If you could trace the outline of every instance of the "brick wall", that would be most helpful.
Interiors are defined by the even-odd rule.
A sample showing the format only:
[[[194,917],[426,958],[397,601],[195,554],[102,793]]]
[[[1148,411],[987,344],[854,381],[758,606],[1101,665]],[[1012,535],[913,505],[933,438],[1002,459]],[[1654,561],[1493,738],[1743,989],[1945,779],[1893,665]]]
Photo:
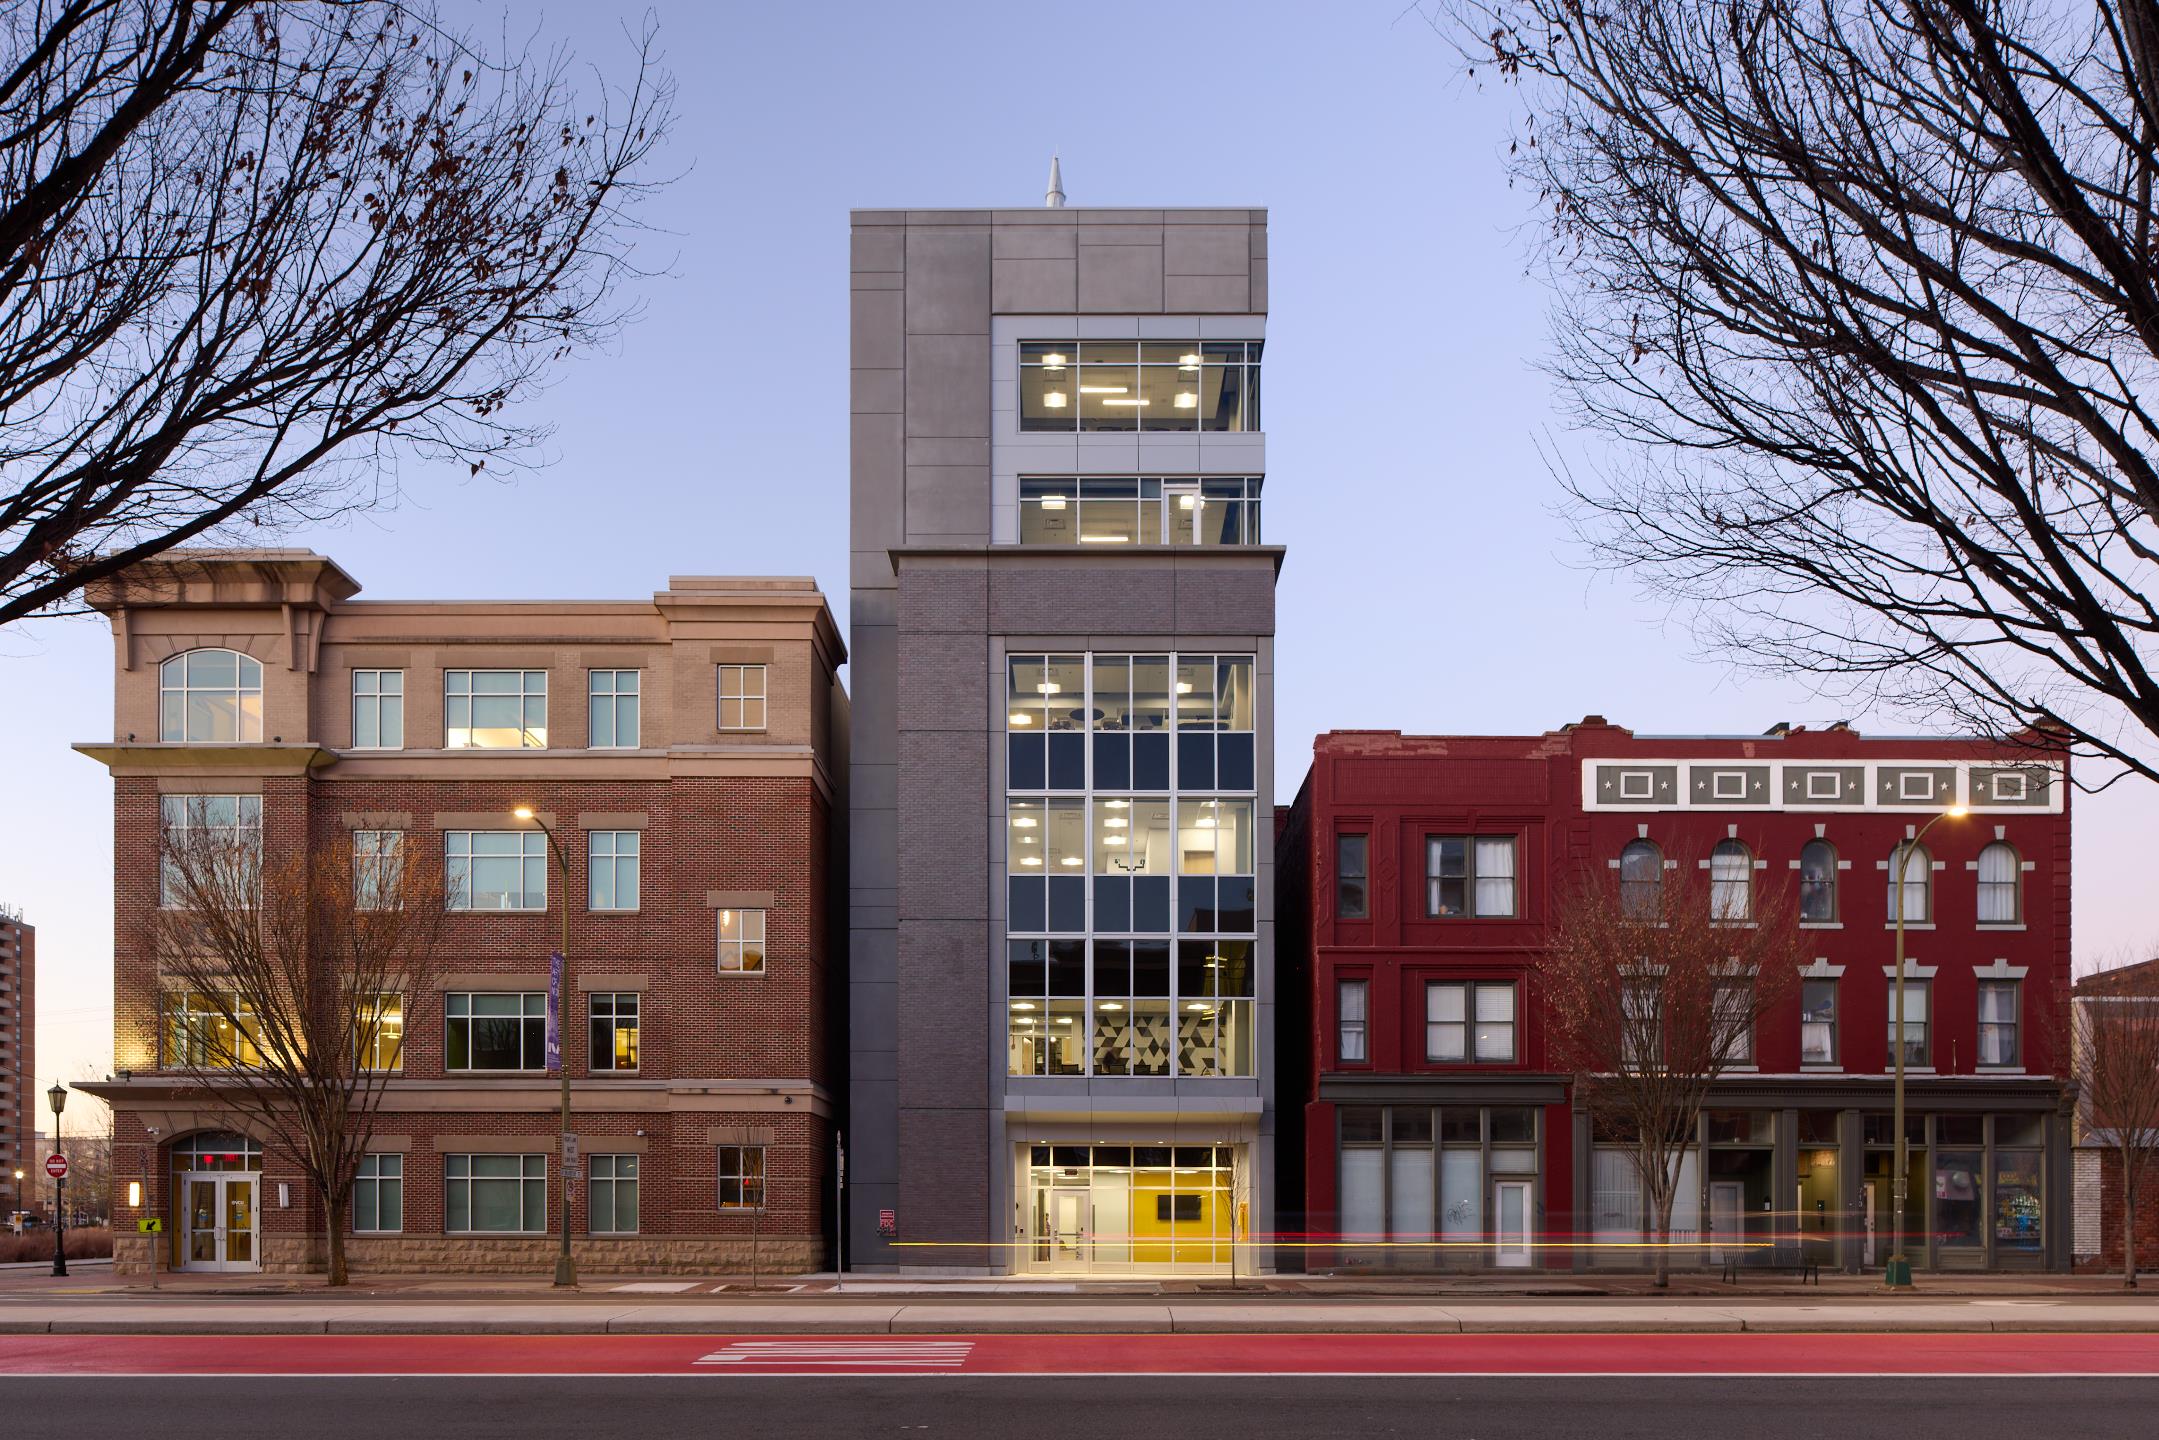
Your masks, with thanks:
[[[2100,1271],[2120,1269],[2124,1262],[2124,1196],[2120,1155],[2114,1150],[2094,1148],[2077,1152],[2081,1180],[2090,1155],[2098,1213],[2098,1248],[2096,1253],[2078,1253],[2077,1268]],[[2137,1194],[2136,1236],[2138,1269],[2159,1268],[2159,1164],[2147,1163]]]

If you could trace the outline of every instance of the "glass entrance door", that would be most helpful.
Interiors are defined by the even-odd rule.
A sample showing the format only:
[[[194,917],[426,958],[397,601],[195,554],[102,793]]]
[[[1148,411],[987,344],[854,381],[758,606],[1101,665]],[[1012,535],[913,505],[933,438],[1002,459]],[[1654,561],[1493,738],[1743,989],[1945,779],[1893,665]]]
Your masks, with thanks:
[[[182,1268],[191,1271],[252,1271],[260,1268],[257,1247],[258,1213],[258,1177],[252,1174],[188,1172],[182,1176],[179,1248]]]
[[[1050,1239],[1050,1264],[1057,1266],[1084,1266],[1090,1258],[1087,1231],[1089,1227],[1089,1192],[1084,1189],[1060,1189],[1051,1190],[1049,1209]]]
[[[1524,1181],[1499,1181],[1494,1185],[1494,1265],[1503,1268],[1521,1268],[1531,1265],[1531,1183]]]

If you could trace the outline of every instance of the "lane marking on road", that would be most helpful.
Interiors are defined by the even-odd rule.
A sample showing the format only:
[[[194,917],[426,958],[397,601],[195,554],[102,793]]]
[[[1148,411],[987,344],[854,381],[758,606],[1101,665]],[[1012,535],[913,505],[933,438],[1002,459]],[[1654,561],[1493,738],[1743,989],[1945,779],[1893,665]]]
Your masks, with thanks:
[[[763,1341],[742,1340],[695,1360],[695,1366],[805,1366],[844,1367],[859,1366],[958,1369],[964,1365],[975,1347],[972,1341],[783,1340]]]

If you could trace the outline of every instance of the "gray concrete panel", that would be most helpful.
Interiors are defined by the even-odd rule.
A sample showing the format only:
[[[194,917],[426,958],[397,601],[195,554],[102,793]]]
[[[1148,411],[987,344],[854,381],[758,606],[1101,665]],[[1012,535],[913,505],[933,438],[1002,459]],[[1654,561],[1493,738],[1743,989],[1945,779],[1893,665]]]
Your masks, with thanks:
[[[899,1043],[896,1007],[896,984],[875,982],[862,976],[858,969],[856,981],[850,985],[850,1044],[856,1052],[876,1051],[897,1052]]]
[[[906,432],[909,437],[985,437],[989,436],[989,348],[983,335],[916,335],[907,337],[904,349],[908,375],[905,400]]]
[[[871,809],[857,806],[850,815],[849,873],[848,882],[851,892],[896,895],[899,880],[896,857],[898,826],[896,809]],[[867,767],[895,771],[896,767]],[[860,774],[865,767],[857,766],[853,773]]]
[[[903,475],[901,418],[895,414],[857,414],[850,417],[850,548],[857,551],[886,549],[904,542],[901,505]]]
[[[1163,236],[1165,274],[1171,276],[1235,276],[1241,280],[1247,273],[1251,254],[1250,227],[1246,225],[1174,225],[1164,227]]]
[[[928,230],[910,228],[906,242],[906,327],[909,335],[986,335],[989,327],[989,235],[986,229]]]
[[[1000,225],[992,233],[992,254],[995,261],[1009,260],[1072,259],[1076,257],[1076,227],[1068,225],[1054,225],[1019,227]]]
[[[1164,281],[1164,306],[1172,311],[1242,313],[1251,307],[1251,288],[1245,276],[1184,276],[1170,275]]]
[[[994,262],[991,289],[991,308],[998,313],[1063,313],[1076,309],[1078,266],[1075,258],[1000,258]]]
[[[991,516],[989,471],[986,465],[960,466],[909,465],[906,470],[906,530],[910,543],[988,542]]]
[[[856,228],[850,236],[850,268],[852,272],[896,272],[903,268],[904,232],[897,227],[882,226],[871,228]]]
[[[863,369],[896,368],[904,363],[902,294],[895,291],[850,291],[850,367]]]
[[[851,371],[850,411],[856,415],[898,415],[903,409],[904,372],[897,369],[856,369]]]
[[[1164,308],[1162,250],[1158,244],[1091,244],[1087,235],[1082,236],[1078,259],[1078,309],[1083,312],[1132,314],[1159,311]]]
[[[908,438],[905,447],[905,460],[908,465],[988,466],[991,454],[991,442],[986,438],[930,438]]]

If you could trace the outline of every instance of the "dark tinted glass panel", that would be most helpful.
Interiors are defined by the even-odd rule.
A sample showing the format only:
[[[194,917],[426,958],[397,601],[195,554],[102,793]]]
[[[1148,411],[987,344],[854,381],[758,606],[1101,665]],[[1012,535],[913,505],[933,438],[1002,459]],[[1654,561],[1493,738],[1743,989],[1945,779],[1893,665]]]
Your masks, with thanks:
[[[1392,1113],[1393,1143],[1397,1145],[1414,1145],[1431,1144],[1433,1136],[1432,1113],[1428,1108],[1397,1108]]]
[[[1052,1163],[1059,1168],[1081,1168],[1089,1165],[1089,1151],[1087,1146],[1065,1146],[1061,1145],[1052,1147]]]
[[[1823,1110],[1804,1110],[1798,1114],[1798,1139],[1800,1144],[1834,1146],[1839,1143],[1839,1112]]]
[[[1175,1166],[1182,1168],[1192,1168],[1203,1169],[1212,1167],[1213,1156],[1211,1147],[1180,1146],[1175,1148]]]
[[[1049,746],[1048,769],[1048,788],[1060,790],[1077,790],[1085,787],[1085,737],[1079,734],[1059,733],[1046,737]]]
[[[1128,1146],[1094,1146],[1093,1151],[1093,1164],[1098,1167],[1129,1167],[1132,1162],[1132,1148]]]
[[[1215,743],[1213,734],[1179,734],[1178,739],[1178,786],[1184,790],[1206,790],[1216,788],[1214,759]]]
[[[1206,993],[1229,997],[1250,997],[1255,993],[1254,942],[1225,940],[1216,942],[1212,949],[1219,962],[1213,969],[1214,988]]]
[[[1223,877],[1218,882],[1218,928],[1225,933],[1247,933],[1256,929],[1256,880],[1252,877]]]
[[[1185,931],[1210,931],[1215,929],[1215,884],[1211,877],[1187,877],[1178,877],[1178,929]]]
[[[2043,1117],[2035,1115],[1998,1115],[1995,1119],[1995,1132],[1994,1143],[1998,1146],[2034,1146],[2042,1143],[2044,1128]]]
[[[1945,1114],[1936,1118],[1936,1135],[1938,1144],[1978,1145],[1983,1143],[1983,1115]]]
[[[1008,994],[1017,997],[1045,995],[1047,972],[1045,942],[1033,941],[1008,941]]]
[[[1131,880],[1120,877],[1097,877],[1095,881],[1095,929],[1100,932],[1118,933],[1131,930]]]
[[[1051,1151],[1049,1146],[1036,1145],[1030,1148],[1030,1163],[1035,1166],[1049,1166],[1051,1158]]]
[[[1361,1107],[1346,1107],[1339,1112],[1342,1143],[1378,1143],[1382,1140],[1383,1111],[1377,1108]]]
[[[1169,738],[1166,734],[1152,733],[1133,736],[1132,788],[1144,791],[1165,791],[1170,786]]]
[[[1008,928],[1014,931],[1026,932],[1047,930],[1046,878],[1038,876],[1012,876],[1009,881]]]
[[[1519,1143],[1533,1141],[1535,1137],[1535,1113],[1533,1109],[1517,1107],[1492,1108],[1491,1115],[1491,1138],[1494,1143]]]
[[[1085,881],[1079,877],[1060,877],[1049,878],[1048,917],[1049,923],[1043,928],[1056,932],[1082,932],[1085,928]]]
[[[1082,996],[1085,992],[1086,966],[1086,943],[1080,940],[1050,941],[1048,964],[1048,993],[1053,996]]]
[[[1167,932],[1170,928],[1170,878],[1165,876],[1142,876],[1134,879],[1133,912],[1133,930],[1143,932]]]
[[[1168,1168],[1171,1163],[1171,1147],[1135,1147],[1133,1153],[1133,1163],[1136,1168]]]
[[[1046,787],[1047,772],[1045,752],[1045,737],[1038,735],[1010,735],[1008,739],[1008,789],[1016,791],[1039,790]]]
[[[1445,1144],[1481,1144],[1481,1112],[1475,1109],[1448,1108],[1442,1111],[1441,1138]]]
[[[1122,735],[1099,735],[1094,738],[1095,789],[1099,791],[1112,791],[1132,788],[1131,771],[1131,742],[1129,737]]]
[[[1170,992],[1170,947],[1167,941],[1140,941],[1133,944],[1133,995],[1141,997],[1167,997]]]
[[[1178,951],[1178,993],[1182,997],[1188,998],[1213,994],[1213,974],[1217,964],[1213,945],[1206,941],[1180,941]]]
[[[1254,738],[1250,733],[1222,735],[1219,740],[1217,786],[1226,790],[1251,790],[1255,781]]]
[[[1094,946],[1093,963],[1094,991],[1097,995],[1116,996],[1127,996],[1131,994],[1131,946],[1128,942],[1097,941]]]
[[[522,1063],[520,1045],[522,1020],[510,1018],[477,1018],[472,1021],[473,1035],[473,1068],[484,1069],[520,1068]]]

